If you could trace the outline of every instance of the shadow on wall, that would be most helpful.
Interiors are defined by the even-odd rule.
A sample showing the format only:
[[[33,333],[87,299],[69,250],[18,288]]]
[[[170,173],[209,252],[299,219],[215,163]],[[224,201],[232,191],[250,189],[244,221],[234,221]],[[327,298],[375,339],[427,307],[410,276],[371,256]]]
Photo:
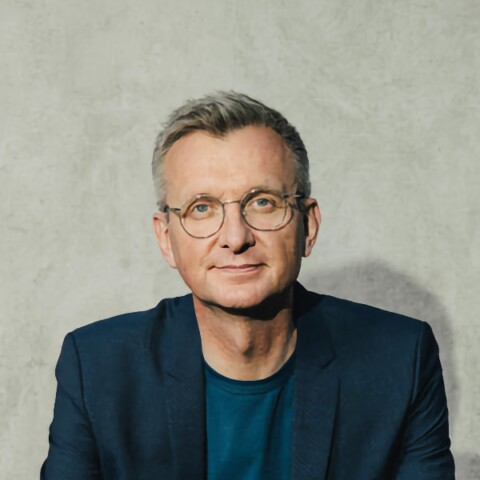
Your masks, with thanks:
[[[453,349],[454,341],[451,325],[451,321],[445,308],[437,297],[418,284],[412,279],[402,273],[395,271],[387,265],[376,261],[366,261],[338,269],[332,270],[321,270],[314,276],[302,276],[302,282],[307,289],[375,306],[426,321],[431,325],[439,345],[448,401],[451,431],[454,429],[458,412],[459,392],[457,387],[456,372],[453,360]],[[480,455],[471,453],[455,452],[456,475],[459,480],[478,480],[480,476]]]

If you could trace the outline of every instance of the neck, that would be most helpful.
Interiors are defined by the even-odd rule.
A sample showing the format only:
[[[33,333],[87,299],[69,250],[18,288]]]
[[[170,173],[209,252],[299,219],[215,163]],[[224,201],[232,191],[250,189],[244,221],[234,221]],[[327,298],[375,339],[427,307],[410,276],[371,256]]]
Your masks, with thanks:
[[[211,367],[219,373],[229,378],[240,380],[256,380],[268,377],[278,371],[293,353],[296,343],[296,330],[293,320],[292,314],[293,292],[287,296],[287,301],[283,304],[274,308],[254,309],[247,311],[237,311],[229,309],[225,309],[203,302],[194,296],[194,306],[201,337],[202,349],[205,360]]]

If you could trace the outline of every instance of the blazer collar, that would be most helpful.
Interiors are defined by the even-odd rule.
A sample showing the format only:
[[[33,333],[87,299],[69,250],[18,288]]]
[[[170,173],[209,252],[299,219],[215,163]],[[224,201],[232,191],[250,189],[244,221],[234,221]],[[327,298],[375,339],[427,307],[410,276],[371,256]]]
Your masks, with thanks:
[[[205,405],[203,359],[200,337],[193,306],[192,296],[188,295],[167,301],[165,321],[166,325],[164,340],[164,365],[168,424],[172,447],[172,453],[175,470],[175,479],[179,480],[204,478],[206,469],[205,454],[206,450],[205,433]]]
[[[333,440],[339,385],[339,377],[335,360],[335,355],[330,336],[324,321],[322,311],[323,296],[309,292],[297,283],[294,292],[294,317],[297,323],[297,337],[293,416],[292,461],[293,480],[314,479],[327,479],[330,454]]]

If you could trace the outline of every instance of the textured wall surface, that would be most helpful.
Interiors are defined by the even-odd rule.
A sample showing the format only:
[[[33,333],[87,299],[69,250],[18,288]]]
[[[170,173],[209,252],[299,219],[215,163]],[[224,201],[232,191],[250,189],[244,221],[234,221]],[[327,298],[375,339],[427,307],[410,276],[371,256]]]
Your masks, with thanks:
[[[155,206],[150,179],[150,160],[154,136],[168,112],[186,99],[218,89],[234,89],[251,94],[282,111],[300,129],[310,154],[314,192],[322,206],[324,221],[315,254],[304,262],[301,279],[310,288],[409,314],[430,321],[440,345],[450,407],[453,447],[460,479],[480,479],[480,348],[480,248],[480,3],[475,0],[354,0],[240,1],[106,0],[79,2],[56,0],[2,0],[0,7],[0,271],[1,275],[0,386],[0,478],[7,480],[35,478],[47,451],[55,388],[54,369],[64,335],[73,328],[110,315],[152,307],[160,298],[185,292],[181,279],[163,263],[153,238],[150,218]]]

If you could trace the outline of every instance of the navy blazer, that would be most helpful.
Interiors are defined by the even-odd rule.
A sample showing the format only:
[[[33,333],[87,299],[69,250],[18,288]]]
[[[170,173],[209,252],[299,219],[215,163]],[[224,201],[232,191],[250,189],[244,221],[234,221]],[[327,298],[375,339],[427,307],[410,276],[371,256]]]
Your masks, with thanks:
[[[292,479],[297,480],[454,479],[454,464],[450,449],[447,406],[437,345],[430,327],[426,323],[364,305],[309,292],[296,283],[294,297],[294,316],[298,330],[294,387],[292,454]],[[153,310],[123,315],[82,327],[66,336],[56,370],[58,384],[53,421],[50,428],[50,449],[41,471],[42,480],[192,480],[206,478],[206,446],[203,362],[200,338],[191,295],[161,301]]]

